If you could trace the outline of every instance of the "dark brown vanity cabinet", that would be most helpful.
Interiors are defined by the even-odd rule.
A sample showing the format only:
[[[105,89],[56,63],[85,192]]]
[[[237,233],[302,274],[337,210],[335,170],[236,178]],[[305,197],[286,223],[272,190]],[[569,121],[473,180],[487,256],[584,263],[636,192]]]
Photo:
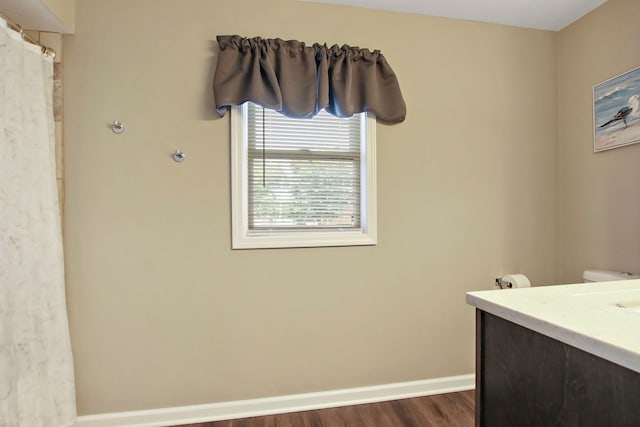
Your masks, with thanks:
[[[476,309],[476,427],[640,427],[640,373],[631,370],[481,310]]]

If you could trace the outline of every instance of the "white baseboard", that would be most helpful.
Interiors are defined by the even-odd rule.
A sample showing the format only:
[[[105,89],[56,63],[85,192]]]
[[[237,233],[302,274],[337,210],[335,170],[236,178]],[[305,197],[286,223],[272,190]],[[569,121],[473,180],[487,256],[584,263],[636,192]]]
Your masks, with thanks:
[[[425,380],[337,390],[254,399],[188,406],[82,416],[78,417],[75,427],[156,427],[224,420],[277,414],[377,402],[446,393],[473,389],[475,385],[475,375],[470,374]]]

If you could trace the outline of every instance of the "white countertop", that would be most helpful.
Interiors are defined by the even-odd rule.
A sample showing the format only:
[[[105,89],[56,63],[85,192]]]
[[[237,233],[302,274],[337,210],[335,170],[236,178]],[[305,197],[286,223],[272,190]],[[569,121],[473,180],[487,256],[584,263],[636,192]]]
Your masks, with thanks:
[[[487,312],[635,371],[640,373],[640,280],[573,284],[513,289],[467,292],[466,297],[467,303]]]

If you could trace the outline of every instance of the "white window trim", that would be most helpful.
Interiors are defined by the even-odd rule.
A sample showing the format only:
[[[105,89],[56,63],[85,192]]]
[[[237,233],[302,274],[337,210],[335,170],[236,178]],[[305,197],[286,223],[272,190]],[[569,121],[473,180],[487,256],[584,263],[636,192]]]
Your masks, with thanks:
[[[367,114],[364,129],[366,135],[362,143],[366,145],[361,156],[361,206],[366,208],[361,213],[361,230],[326,230],[249,232],[248,223],[248,166],[245,160],[248,156],[247,147],[246,105],[231,107],[231,184],[232,212],[232,249],[275,248],[342,246],[373,245],[377,244],[376,149],[376,119],[372,114]]]

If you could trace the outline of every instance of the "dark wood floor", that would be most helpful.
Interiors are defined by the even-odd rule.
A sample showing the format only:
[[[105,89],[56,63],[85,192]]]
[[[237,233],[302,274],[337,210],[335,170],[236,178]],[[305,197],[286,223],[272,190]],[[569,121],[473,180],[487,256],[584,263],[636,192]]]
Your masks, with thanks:
[[[467,391],[377,403],[344,407],[308,411],[260,417],[194,424],[181,427],[474,427],[474,390]]]

